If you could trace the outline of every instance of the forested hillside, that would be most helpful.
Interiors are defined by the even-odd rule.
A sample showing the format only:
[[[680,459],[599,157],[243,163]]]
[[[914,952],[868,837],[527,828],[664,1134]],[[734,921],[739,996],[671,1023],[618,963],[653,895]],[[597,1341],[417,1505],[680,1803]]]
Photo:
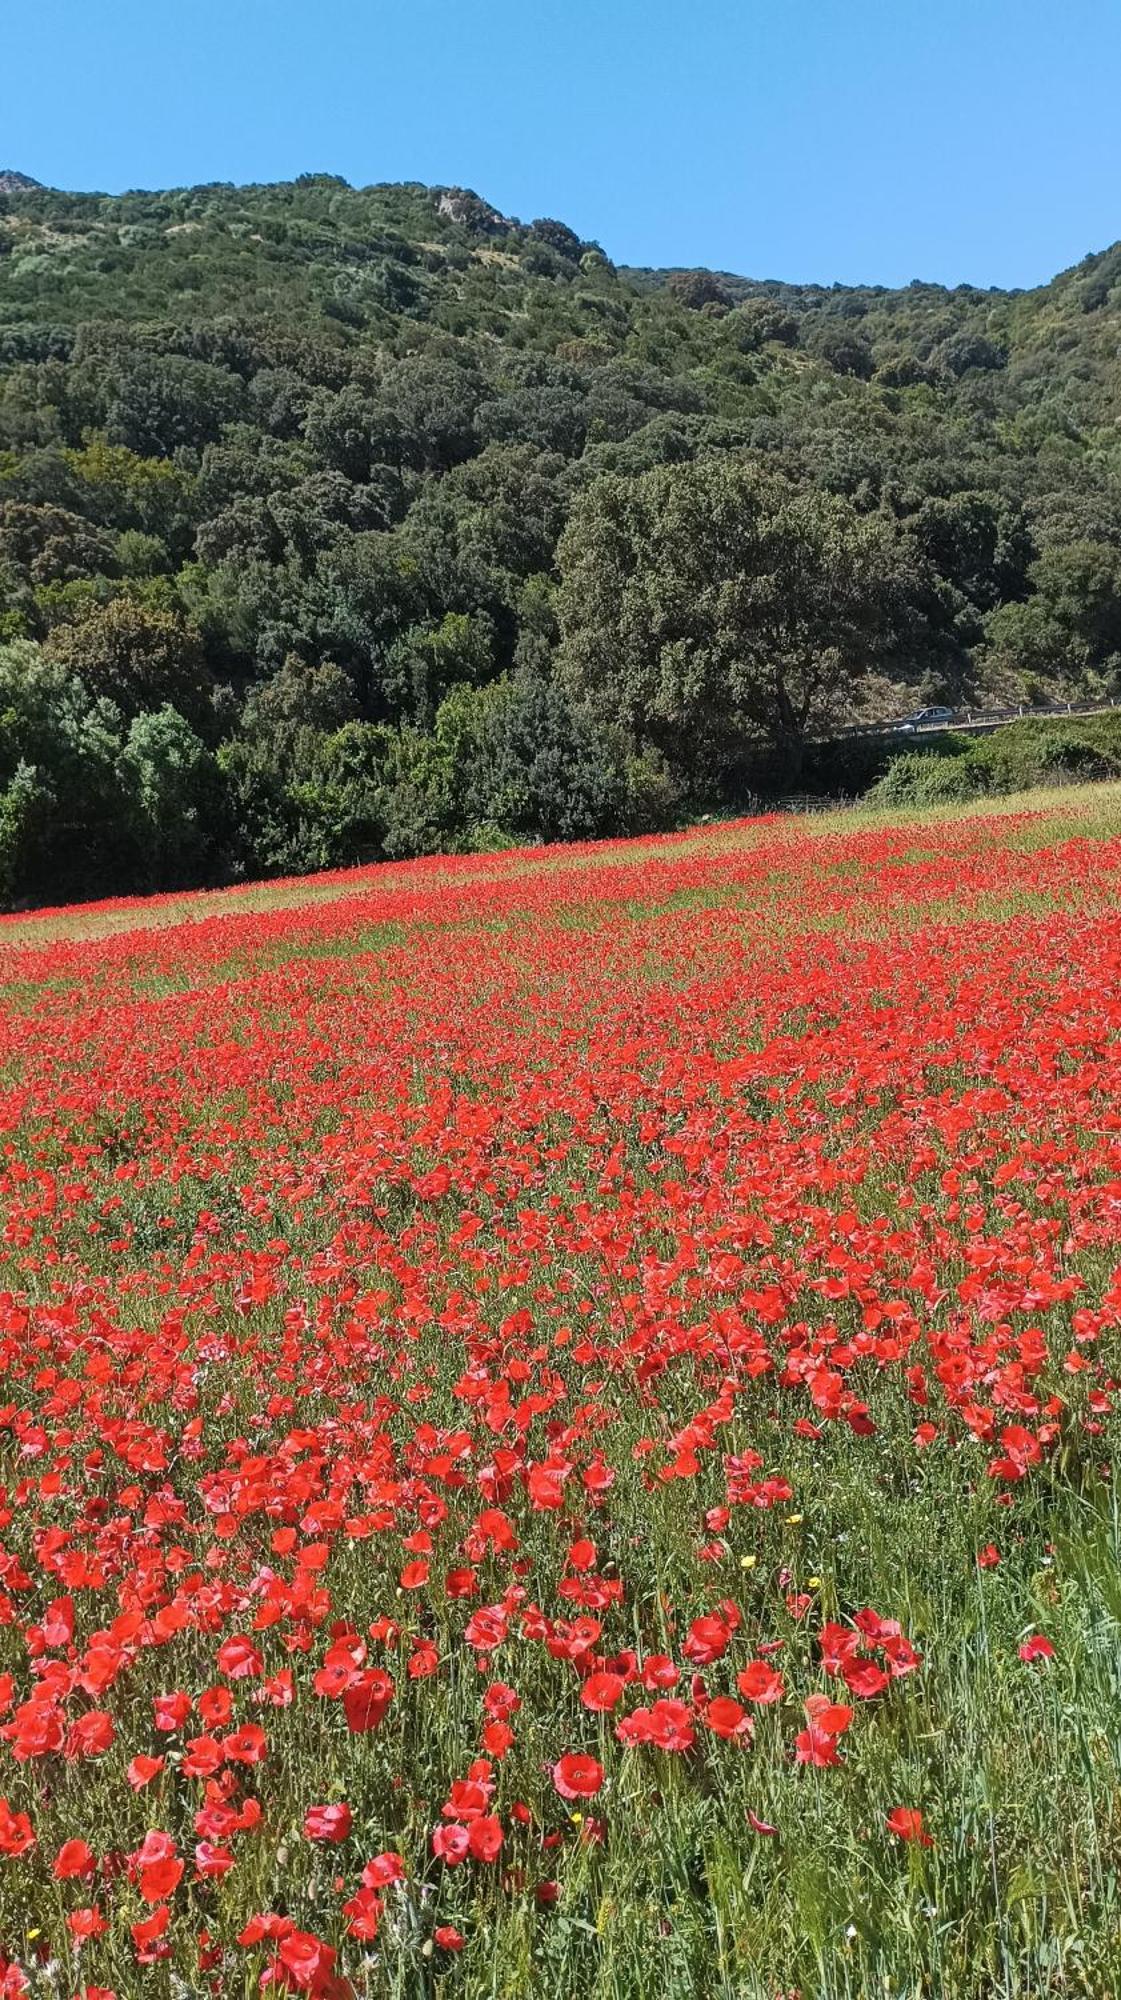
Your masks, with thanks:
[[[0,174],[0,892],[7,901],[102,894],[487,844],[641,829],[739,798],[766,773],[792,782],[808,744],[836,724],[919,700],[1098,695],[1121,687],[1121,244],[1032,292],[792,286],[697,271],[627,271],[558,221],[512,222],[466,191],[407,185],[354,189],[327,175],[281,185],[106,197],[55,192]]]

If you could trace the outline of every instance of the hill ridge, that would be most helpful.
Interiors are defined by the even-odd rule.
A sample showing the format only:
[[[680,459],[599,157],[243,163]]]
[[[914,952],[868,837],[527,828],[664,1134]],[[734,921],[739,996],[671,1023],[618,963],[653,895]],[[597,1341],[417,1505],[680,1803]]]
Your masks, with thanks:
[[[400,182],[360,187],[312,172],[287,182],[103,195],[21,186],[0,196],[0,898],[29,893],[45,870],[52,897],[233,873],[263,874],[505,839],[563,838],[663,823],[799,782],[810,737],[924,704],[1100,699],[1121,686],[1121,243],[1095,253],[1034,290],[808,285],[694,269],[631,269],[559,218],[515,219],[472,188]],[[851,788],[873,774],[832,767],[814,781]]]

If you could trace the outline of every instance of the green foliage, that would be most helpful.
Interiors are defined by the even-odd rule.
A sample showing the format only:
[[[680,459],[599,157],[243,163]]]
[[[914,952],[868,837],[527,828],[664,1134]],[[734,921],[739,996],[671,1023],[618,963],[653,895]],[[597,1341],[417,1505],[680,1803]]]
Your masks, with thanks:
[[[238,732],[218,752],[233,826],[232,859],[239,874],[297,873],[310,853],[309,866],[336,866],[367,857],[356,850],[347,830],[354,816],[339,797],[340,776],[327,751],[357,716],[355,689],[344,671],[331,661],[309,668],[295,655],[289,655],[275,675],[255,686],[244,703]]]
[[[199,447],[215,438],[241,414],[244,386],[233,372],[175,354],[131,356],[105,383],[104,421],[107,441],[143,457],[169,457],[180,447]]]
[[[1121,713],[1109,712],[1096,717],[1025,720],[1009,724],[977,738],[949,733],[933,740],[929,749],[895,754],[865,796],[873,804],[920,806],[1030,789],[1041,785],[1102,780],[1121,776]]]
[[[384,853],[391,858],[409,858],[446,851],[453,852],[465,841],[455,793],[455,773],[452,759],[438,737],[407,727],[394,734],[387,747],[379,798],[384,819]]]
[[[30,584],[63,582],[95,573],[114,574],[119,566],[113,540],[76,514],[60,506],[32,504],[11,500],[0,502],[0,560],[16,572],[23,572]]]
[[[868,803],[883,806],[923,806],[967,801],[983,788],[967,758],[940,757],[937,753],[912,751],[893,758],[885,774],[867,793]]]
[[[148,864],[186,879],[324,866],[391,853],[670,824],[701,800],[719,809],[795,776],[852,790],[883,774],[885,749],[823,747],[834,723],[900,713],[928,700],[1041,702],[1110,693],[1121,684],[1121,249],[1088,260],[1035,293],[785,285],[710,272],[621,270],[560,220],[511,221],[469,190],[402,185],[353,189],[332,175],[286,183],[106,197],[31,190],[0,199],[0,641],[39,640],[57,714],[51,756],[75,756],[75,687],[114,746],[86,763],[103,822],[91,833],[35,756],[11,797],[1,895],[36,895],[46,862],[92,894],[148,881]],[[214,840],[199,841],[187,743],[165,719],[166,778],[149,791],[169,822],[155,846],[122,757],[132,721],[169,711],[214,758]]]
[[[88,605],[75,622],[57,625],[44,644],[46,654],[84,682],[95,695],[105,696],[130,716],[171,702],[184,714],[206,714],[210,681],[198,635],[176,614],[149,608],[121,596],[103,605]]]
[[[34,876],[36,848],[48,830],[57,802],[53,791],[36,767],[20,759],[0,795],[0,895],[8,905],[14,902]]]
[[[194,481],[187,469],[162,457],[144,457],[95,433],[79,449],[62,451],[61,457],[73,485],[80,510],[102,526],[124,530],[133,529],[152,536],[173,551],[186,551],[191,534]]]
[[[136,714],[130,725],[120,760],[121,773],[132,796],[136,824],[152,887],[182,886],[205,873],[209,856],[217,845],[222,809],[220,774],[212,755],[177,710],[166,704],[158,711]]]
[[[9,897],[58,901],[95,892],[104,880],[136,887],[138,848],[130,794],[121,766],[125,741],[120,711],[28,641],[0,647],[0,784],[4,789],[4,863]]]
[[[1079,541],[1047,550],[1028,572],[1033,593],[1025,602],[998,605],[987,624],[988,656],[992,674],[1012,675],[1030,689],[1053,687],[1071,696],[1085,690],[1111,694],[1121,690],[1121,547],[1101,542]]]
[[[1070,778],[1087,780],[1111,777],[1121,771],[1121,714],[1109,713],[1094,717],[1016,722],[975,740],[965,753],[979,790],[1006,792]]]
[[[775,744],[797,771],[807,735],[821,732],[851,704],[864,678],[899,645],[911,576],[907,545],[880,516],[862,516],[838,495],[802,494],[745,460],[715,458],[652,471],[631,482],[609,477],[593,485],[577,504],[559,546],[560,674],[603,718],[617,717],[637,749],[653,746],[698,791],[760,739]]]
[[[520,840],[571,841],[596,837],[618,824],[626,789],[625,772],[608,736],[571,702],[560,685],[526,674],[477,690],[459,687],[442,704],[436,718],[436,737],[450,764],[453,791],[469,829],[490,828]]]
[[[353,720],[331,734],[323,736],[316,748],[313,772],[308,782],[296,784],[296,797],[310,826],[315,826],[317,865],[338,867],[377,859],[384,850],[385,832],[383,784],[385,762],[393,735],[384,726]]]
[[[494,635],[492,622],[485,613],[446,612],[438,624],[434,619],[408,628],[388,651],[383,679],[383,691],[392,708],[420,728],[431,728],[442,698],[454,687],[470,688],[484,682],[493,670]]]

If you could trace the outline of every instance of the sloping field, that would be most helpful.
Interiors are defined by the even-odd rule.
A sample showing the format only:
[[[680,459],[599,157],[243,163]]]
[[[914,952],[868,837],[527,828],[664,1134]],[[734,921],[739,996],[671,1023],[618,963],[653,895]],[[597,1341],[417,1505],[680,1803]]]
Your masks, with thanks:
[[[0,1994],[110,1995],[577,1996],[581,1999],[1112,1995],[1121,1958],[1121,1587],[1114,1465],[1121,1344],[1121,792],[1025,797],[990,815],[743,822],[656,841],[431,862],[230,892],[44,913],[0,923],[0,1360]]]

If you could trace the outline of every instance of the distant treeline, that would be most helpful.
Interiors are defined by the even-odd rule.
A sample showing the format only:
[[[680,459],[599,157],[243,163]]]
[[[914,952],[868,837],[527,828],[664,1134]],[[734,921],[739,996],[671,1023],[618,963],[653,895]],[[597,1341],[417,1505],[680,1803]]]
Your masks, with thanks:
[[[1121,245],[1035,291],[794,287],[697,272],[626,272],[558,221],[510,222],[469,192],[406,186],[354,190],[326,175],[286,185],[107,197],[19,189],[0,196],[0,898],[56,900],[473,846],[643,830],[821,777],[820,741],[837,724],[926,702],[1093,697],[1121,688]]]

